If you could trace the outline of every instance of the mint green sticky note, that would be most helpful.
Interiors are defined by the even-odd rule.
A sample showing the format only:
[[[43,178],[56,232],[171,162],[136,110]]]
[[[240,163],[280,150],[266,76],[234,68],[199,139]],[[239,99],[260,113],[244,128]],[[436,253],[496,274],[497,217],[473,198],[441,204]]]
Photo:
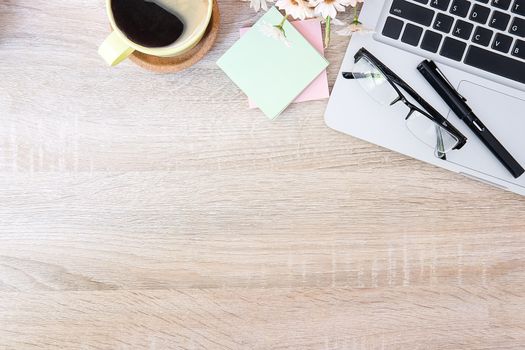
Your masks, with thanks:
[[[274,6],[239,40],[218,60],[217,64],[248,97],[271,119],[276,118],[328,65],[326,59],[286,20],[283,26],[285,37],[274,26],[280,24],[284,17]]]

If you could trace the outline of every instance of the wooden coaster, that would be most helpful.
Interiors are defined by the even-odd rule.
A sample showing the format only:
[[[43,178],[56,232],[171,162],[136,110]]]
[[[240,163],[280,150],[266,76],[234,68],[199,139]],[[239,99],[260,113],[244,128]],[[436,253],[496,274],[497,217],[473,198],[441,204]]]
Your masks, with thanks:
[[[134,63],[143,68],[152,71],[162,73],[172,73],[181,71],[193,65],[202,59],[212,47],[216,40],[219,32],[220,16],[219,8],[217,0],[214,0],[212,14],[208,27],[201,41],[192,49],[180,55],[172,57],[161,57],[149,55],[138,51],[136,51],[129,57]]]

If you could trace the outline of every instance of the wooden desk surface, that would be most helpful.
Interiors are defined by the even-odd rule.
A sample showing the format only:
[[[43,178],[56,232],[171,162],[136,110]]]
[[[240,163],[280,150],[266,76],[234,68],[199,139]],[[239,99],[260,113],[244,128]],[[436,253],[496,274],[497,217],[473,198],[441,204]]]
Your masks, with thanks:
[[[326,128],[322,117],[326,101],[294,105],[278,120],[270,123],[260,112],[246,109],[246,98],[213,63],[238,37],[238,28],[256,19],[247,5],[235,0],[220,0],[223,19],[219,41],[206,60],[181,74],[157,75],[142,71],[128,62],[114,69],[106,68],[95,51],[108,32],[102,0],[3,0],[0,9],[0,349],[521,349],[525,348],[525,199],[385,150]],[[328,74],[333,84],[348,38],[335,37],[327,56],[332,63]]]

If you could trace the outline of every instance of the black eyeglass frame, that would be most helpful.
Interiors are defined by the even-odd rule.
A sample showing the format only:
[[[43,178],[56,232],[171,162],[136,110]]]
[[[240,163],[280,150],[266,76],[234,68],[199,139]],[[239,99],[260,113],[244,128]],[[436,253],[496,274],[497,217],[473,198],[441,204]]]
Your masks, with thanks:
[[[455,151],[460,149],[467,143],[467,137],[465,136],[457,129],[402,79],[385,65],[365,48],[361,48],[354,56],[354,62],[356,63],[364,57],[380,71],[389,83],[395,90],[398,94],[398,97],[389,105],[393,105],[401,100],[410,110],[406,118],[407,119],[416,111],[422,114],[446,130],[456,138],[458,142],[453,148]],[[400,87],[426,110],[423,110],[410,102],[405,96],[399,88]],[[359,73],[343,72],[343,77],[347,79],[355,79],[354,74]]]

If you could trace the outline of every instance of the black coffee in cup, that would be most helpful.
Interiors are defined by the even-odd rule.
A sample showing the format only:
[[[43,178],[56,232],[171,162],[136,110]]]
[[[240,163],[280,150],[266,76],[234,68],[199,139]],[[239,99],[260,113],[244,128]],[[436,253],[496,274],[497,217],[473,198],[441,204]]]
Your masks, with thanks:
[[[156,48],[168,46],[174,43],[183,34],[185,27],[183,21],[174,13],[157,4],[154,0],[111,0],[111,8],[115,22],[118,27],[132,42],[145,47]]]

